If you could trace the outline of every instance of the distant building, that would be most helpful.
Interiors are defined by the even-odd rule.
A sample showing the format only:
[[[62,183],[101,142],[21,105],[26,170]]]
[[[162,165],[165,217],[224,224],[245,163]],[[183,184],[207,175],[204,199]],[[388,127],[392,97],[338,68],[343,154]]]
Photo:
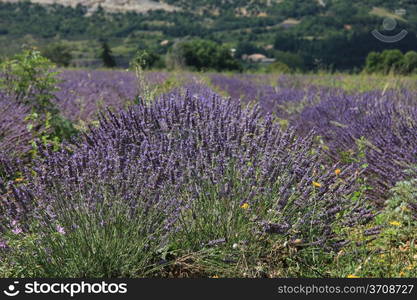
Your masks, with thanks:
[[[235,48],[231,48],[230,51],[230,52],[233,58],[235,56],[236,50]]]
[[[275,59],[271,58],[267,58],[265,55],[257,53],[254,54],[248,55],[246,55],[246,54],[242,56],[242,59],[253,63],[270,63],[275,62]]]
[[[301,21],[293,18],[288,18],[290,19],[287,19],[280,24],[280,26],[286,29],[293,27],[299,24],[300,24]]]
[[[405,9],[396,9],[395,12],[396,15],[403,16],[407,14],[405,13],[407,13]]]
[[[324,0],[318,0],[318,4],[323,7],[326,7],[326,2],[325,4]]]

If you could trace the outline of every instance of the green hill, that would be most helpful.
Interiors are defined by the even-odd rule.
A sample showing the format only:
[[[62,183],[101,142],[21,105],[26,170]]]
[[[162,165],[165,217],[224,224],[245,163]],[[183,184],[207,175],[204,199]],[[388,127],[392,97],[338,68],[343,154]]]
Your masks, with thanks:
[[[285,63],[302,65],[304,69],[322,68],[351,69],[362,66],[366,54],[372,51],[395,48],[405,51],[416,49],[417,15],[416,1],[362,0],[201,0],[186,1],[184,0],[146,1],[148,10],[140,12],[124,8],[124,12],[117,12],[106,10],[96,4],[91,6],[95,0],[76,1],[62,0],[62,4],[72,4],[74,7],[61,5],[42,5],[25,1],[16,3],[0,2],[0,55],[14,54],[23,43],[43,47],[52,41],[61,41],[69,45],[76,59],[85,59],[97,57],[99,49],[99,40],[107,39],[115,55],[128,60],[136,50],[146,48],[158,54],[165,54],[173,44],[180,40],[198,38],[208,39],[237,49],[238,54],[260,53],[281,60],[290,54],[298,56]],[[405,29],[409,34],[401,41],[394,44],[384,43],[374,38],[371,33],[375,29],[386,35],[394,35]],[[387,21],[395,20],[394,30],[386,31]],[[106,7],[117,6],[120,1],[105,0]],[[176,10],[159,9],[166,6]],[[76,3],[82,3],[90,6],[74,5]],[[135,4],[134,0],[125,1]]]

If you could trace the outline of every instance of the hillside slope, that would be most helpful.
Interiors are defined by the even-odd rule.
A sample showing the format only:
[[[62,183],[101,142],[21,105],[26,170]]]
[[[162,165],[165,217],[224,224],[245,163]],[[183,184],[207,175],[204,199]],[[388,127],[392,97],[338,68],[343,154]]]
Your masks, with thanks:
[[[75,7],[78,5],[82,5],[89,8],[90,11],[94,11],[100,6],[105,10],[111,12],[125,12],[129,11],[142,12],[146,12],[152,10],[158,10],[171,11],[178,10],[179,8],[160,1],[146,0],[32,0],[29,2],[45,5],[59,4],[65,6]],[[0,0],[0,2],[9,2],[14,3],[26,1],[27,0]]]
[[[242,54],[260,53],[270,57],[281,59],[294,65],[304,65],[307,69],[327,67],[338,69],[348,69],[361,66],[367,54],[371,51],[378,51],[388,48],[397,48],[403,51],[417,48],[417,0],[211,0],[31,0],[0,0],[0,56],[13,54],[24,44],[42,47],[51,42],[63,41],[69,44],[77,59],[84,59],[98,56],[98,41],[107,39],[115,53],[128,59],[139,49],[148,49],[162,55],[167,53],[172,45],[181,40],[198,38],[211,40],[237,49],[238,57]],[[376,29],[387,35],[394,35],[403,30],[407,30],[408,36],[401,43],[389,44],[378,41],[370,33]],[[386,24],[394,24],[395,30],[389,31],[383,29]]]
[[[410,9],[417,4],[416,0],[401,0],[397,1],[383,0],[367,0],[363,1],[353,0],[28,0],[0,0],[0,2],[9,2],[13,3],[22,2],[29,2],[48,5],[53,4],[75,7],[79,4],[87,7],[93,10],[100,6],[105,10],[111,12],[122,12],[127,11],[146,12],[152,10],[175,11],[180,9],[198,14],[204,13],[217,15],[221,12],[233,13],[237,15],[244,16],[258,15],[266,16],[274,14],[281,10],[290,15],[315,15],[323,13],[337,13],[346,10],[350,11],[365,8],[381,7],[389,10],[402,9]]]

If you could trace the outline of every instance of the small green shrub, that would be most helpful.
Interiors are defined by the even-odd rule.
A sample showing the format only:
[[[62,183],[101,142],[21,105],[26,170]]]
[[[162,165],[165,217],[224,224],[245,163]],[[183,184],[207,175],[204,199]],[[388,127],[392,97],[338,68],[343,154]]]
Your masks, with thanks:
[[[57,75],[57,71],[54,71],[55,65],[46,58],[41,55],[39,51],[31,49],[26,50],[10,59],[5,61],[0,65],[0,69],[2,74],[0,78],[0,87],[9,95],[18,102],[30,107],[30,112],[26,119],[28,122],[28,130],[34,131],[35,138],[32,142],[34,149],[33,153],[36,153],[36,145],[35,140],[40,140],[44,145],[49,143],[57,147],[62,140],[68,139],[77,133],[71,122],[60,115],[59,110],[54,100],[58,82]]]
[[[56,106],[53,102],[54,97],[54,93],[57,89],[58,80],[56,79],[57,72],[53,70],[55,66],[46,58],[41,55],[39,51],[33,50],[26,50],[21,53],[6,61],[1,64],[1,72],[3,75],[0,79],[0,86],[6,93],[13,96],[19,102],[29,106],[35,111],[39,113],[44,113],[49,112],[55,114],[58,112]]]

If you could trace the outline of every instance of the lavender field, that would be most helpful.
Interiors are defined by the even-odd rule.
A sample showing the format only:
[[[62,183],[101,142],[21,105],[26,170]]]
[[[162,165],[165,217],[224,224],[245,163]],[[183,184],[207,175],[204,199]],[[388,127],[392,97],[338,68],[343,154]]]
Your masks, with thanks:
[[[56,75],[57,81],[47,98],[38,96],[46,92],[40,88],[24,95],[5,89],[0,92],[0,277],[11,277],[415,277],[417,273],[416,225],[417,221],[417,79],[404,77],[374,77],[362,75],[237,75],[206,73],[177,73],[149,72],[140,75],[126,71],[61,70]],[[54,108],[45,111],[32,107],[33,99]]]

